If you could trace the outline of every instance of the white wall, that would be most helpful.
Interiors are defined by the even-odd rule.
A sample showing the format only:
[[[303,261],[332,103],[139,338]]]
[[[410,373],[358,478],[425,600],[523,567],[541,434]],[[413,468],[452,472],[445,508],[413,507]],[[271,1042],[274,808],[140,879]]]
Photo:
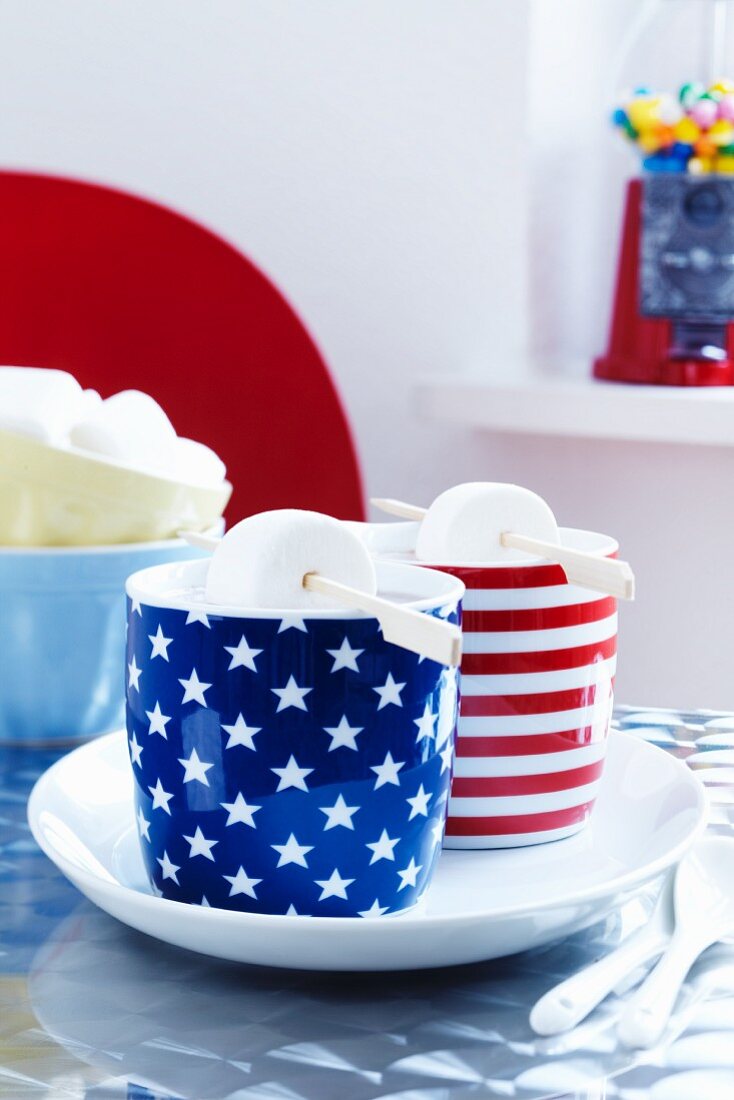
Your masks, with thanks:
[[[354,424],[370,490],[425,501],[458,479],[491,478],[524,482],[547,496],[564,522],[618,533],[639,574],[641,599],[625,612],[618,696],[628,701],[734,707],[728,627],[731,602],[723,592],[732,526],[727,512],[734,459],[727,453],[495,437],[422,423],[413,411],[411,389],[420,373],[502,368],[527,345],[589,357],[604,337],[623,161],[609,174],[603,116],[603,70],[609,47],[637,0],[415,0],[130,0],[113,6],[93,0],[37,0],[33,5],[5,2],[0,11],[0,164],[73,174],[135,190],[189,212],[238,244],[277,281],[309,325],[338,379]],[[698,544],[686,533],[704,528],[707,561],[703,576],[697,576]],[[687,582],[680,593],[670,569],[670,537]],[[580,118],[576,132],[564,134],[559,109]]]

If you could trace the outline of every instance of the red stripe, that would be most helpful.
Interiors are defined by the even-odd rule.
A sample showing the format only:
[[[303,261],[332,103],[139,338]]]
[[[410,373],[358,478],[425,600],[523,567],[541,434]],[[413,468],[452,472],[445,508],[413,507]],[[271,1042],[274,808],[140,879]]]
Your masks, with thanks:
[[[581,822],[587,818],[594,804],[592,800],[580,806],[561,810],[535,814],[492,817],[449,817],[446,829],[446,836],[497,836],[540,832],[560,828]]]
[[[565,670],[581,667],[613,656],[616,652],[617,643],[616,634],[606,640],[588,645],[565,649],[519,653],[463,654],[461,669],[462,675],[520,674]]]
[[[508,756],[523,756],[568,751],[594,743],[591,726],[583,729],[572,730],[559,733],[510,736],[496,736],[477,737],[459,736],[456,743],[456,758],[465,758]]]
[[[463,632],[521,631],[551,629],[576,626],[599,621],[616,614],[616,601],[613,596],[588,603],[552,608],[491,611],[464,611],[462,625]]]
[[[527,795],[547,793],[568,790],[593,782],[601,776],[604,760],[578,768],[556,772],[516,776],[464,777],[454,777],[450,793],[453,798]]]
[[[467,717],[494,717],[544,714],[577,709],[592,705],[595,699],[597,685],[593,684],[585,687],[554,692],[534,693],[519,695],[462,695],[460,713]]]
[[[440,565],[433,562],[429,567],[449,574],[463,581],[468,590],[527,588],[568,584],[561,566],[555,564],[527,565],[519,563],[515,566],[472,566]],[[615,552],[608,557],[617,558],[619,552]]]
[[[551,564],[513,567],[474,567],[442,565],[431,564],[431,567],[454,576],[463,581],[468,590],[528,588],[562,585],[567,583],[565,575],[560,566]]]

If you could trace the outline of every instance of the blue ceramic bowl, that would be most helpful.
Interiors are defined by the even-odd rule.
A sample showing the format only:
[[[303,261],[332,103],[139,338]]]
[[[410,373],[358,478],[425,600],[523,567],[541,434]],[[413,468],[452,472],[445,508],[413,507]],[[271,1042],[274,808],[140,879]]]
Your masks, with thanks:
[[[155,892],[178,901],[263,913],[335,916],[382,915],[412,907],[426,889],[440,848],[446,815],[458,697],[456,672],[384,641],[376,620],[353,611],[323,610],[299,612],[230,609],[203,604],[206,561],[146,570],[128,579],[127,723],[141,848]],[[458,621],[464,585],[440,572],[399,564],[379,563],[379,590],[427,613]]]
[[[61,742],[82,740],[124,725],[124,685],[121,668],[125,646],[125,582],[130,573],[150,565],[193,557],[197,552],[180,539],[146,543],[79,548],[0,548],[0,740],[7,742]]]

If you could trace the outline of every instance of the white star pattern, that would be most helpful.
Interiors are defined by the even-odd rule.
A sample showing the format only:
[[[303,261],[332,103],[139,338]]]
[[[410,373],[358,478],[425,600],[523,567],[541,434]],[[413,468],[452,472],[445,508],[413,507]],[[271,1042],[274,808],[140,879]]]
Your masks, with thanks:
[[[203,707],[208,707],[204,695],[207,690],[211,688],[212,684],[200,682],[196,669],[193,667],[191,675],[188,680],[179,678],[179,682],[184,689],[184,695],[182,700],[182,704],[193,701],[198,703]]]
[[[131,614],[138,614],[142,619],[142,613],[141,602],[138,597],[131,597]]]
[[[129,742],[131,761],[132,763],[142,767],[141,756],[143,748],[137,741],[136,735],[134,732],[133,735]]]
[[[293,787],[304,791],[308,791],[308,787],[305,781],[305,777],[313,772],[313,768],[303,768],[299,767],[293,755],[291,755],[285,768],[270,768],[279,778],[279,783],[276,791],[278,792]]]
[[[292,707],[305,711],[308,709],[304,700],[306,695],[310,693],[313,689],[299,687],[292,674],[284,688],[271,688],[272,692],[279,697],[279,701],[276,713],[279,713],[287,708]]]
[[[400,786],[400,781],[398,773],[403,767],[405,762],[395,762],[389,750],[382,765],[371,766],[371,770],[375,773],[377,777],[374,789],[376,790],[386,784]]]
[[[282,617],[278,632],[280,634],[290,629],[294,629],[306,633],[308,632],[303,616],[296,614],[288,614]]]
[[[416,865],[415,860],[412,856],[407,868],[397,872],[401,879],[401,884],[398,889],[398,892],[409,886],[415,887],[418,873],[422,870],[422,865]]]
[[[254,649],[249,646],[243,633],[240,641],[236,647],[225,646],[224,649],[230,654],[231,658],[228,671],[241,667],[257,672],[257,668],[254,659],[264,651],[261,649]]]
[[[337,727],[328,728],[324,727],[326,733],[330,735],[332,740],[329,749],[330,752],[340,747],[345,747],[357,751],[356,736],[363,731],[363,727],[351,727],[346,717],[343,715]]]
[[[232,897],[241,894],[245,894],[254,899],[257,899],[257,895],[254,889],[263,879],[250,878],[241,865],[235,876],[230,876],[224,875],[225,880],[229,882],[231,886],[229,896]]]
[[[152,893],[192,903],[297,915],[341,914],[375,920],[415,903],[443,843],[457,709],[457,677],[429,660],[419,667],[417,657],[386,645],[374,620],[346,621],[311,619],[305,611],[237,621],[217,613],[142,604],[139,618],[129,610],[127,651],[128,751],[140,793],[133,823],[155,872]]]
[[[202,609],[193,609],[188,612],[185,625],[190,625],[195,623],[199,623],[208,629],[212,629],[207,615]]]
[[[371,865],[383,859],[393,861],[395,861],[394,848],[399,842],[400,838],[390,838],[387,832],[387,830],[383,829],[380,838],[375,842],[367,843],[366,847],[372,850],[372,856],[370,860]]]
[[[393,678],[392,673],[388,673],[385,683],[382,687],[373,687],[373,689],[380,697],[380,701],[378,705],[378,711],[391,704],[402,707],[401,692],[405,687],[405,683],[396,683]]]
[[[248,804],[241,792],[237,794],[234,803],[221,803],[222,808],[228,811],[228,817],[225,825],[229,826],[240,823],[256,828],[254,820],[254,814],[261,809],[261,806]]]
[[[167,651],[173,640],[172,638],[166,638],[163,634],[161,625],[159,623],[156,635],[148,635],[149,639],[152,644],[152,651],[150,657],[151,661],[156,657],[160,657],[169,663],[169,657]]]
[[[371,907],[367,910],[359,911],[359,916],[366,919],[370,919],[381,916],[387,912],[388,907],[381,907],[377,898],[376,898]]]
[[[189,758],[180,758],[178,762],[184,767],[185,771],[183,779],[184,784],[194,781],[199,782],[206,786],[210,786],[206,773],[215,765],[200,760],[194,747]]]
[[[342,878],[339,873],[338,869],[335,869],[329,879],[325,880],[315,880],[315,884],[320,887],[322,891],[318,900],[321,901],[331,897],[336,897],[347,900],[347,888],[356,880]]]
[[[324,832],[340,826],[354,831],[354,825],[352,821],[352,816],[361,808],[357,806],[348,806],[340,793],[332,807],[320,807],[321,812],[327,815],[327,821],[324,827]]]
[[[142,670],[137,667],[135,656],[133,655],[132,661],[128,663],[129,683],[129,690],[140,690],[139,685],[139,681]]]
[[[149,722],[149,735],[156,733],[160,734],[165,739],[167,740],[166,725],[172,719],[168,716],[163,715],[158,701],[156,702],[154,710],[145,712]]]
[[[171,812],[168,803],[173,797],[173,793],[166,792],[163,788],[159,777],[155,787],[148,788],[153,797],[152,809],[162,809],[170,816]]]
[[[193,836],[184,835],[183,839],[189,843],[190,847],[189,859],[198,856],[202,856],[214,863],[215,858],[211,850],[218,842],[217,840],[209,840],[204,837],[200,827],[197,827]]]
[[[171,879],[176,885],[180,885],[177,877],[177,873],[180,867],[175,865],[170,861],[166,851],[164,851],[163,858],[157,858],[157,862],[161,865],[163,879]]]
[[[208,900],[205,895],[202,895],[202,898],[200,904],[199,902],[200,907],[211,908],[210,904]]]
[[[424,790],[423,784],[421,784],[415,796],[406,798],[411,807],[411,811],[409,817],[410,820],[419,815],[428,817],[428,804],[431,797],[431,793]]]
[[[305,857],[307,853],[313,850],[313,846],[300,845],[292,832],[285,845],[270,845],[274,850],[279,853],[279,859],[276,867],[281,867],[290,864],[296,864],[303,867],[309,867]]]
[[[412,720],[418,728],[418,732],[416,736],[416,743],[424,739],[435,739],[435,724],[438,718],[438,714],[433,714],[431,708],[430,702],[426,702],[423,714],[420,718]]]
[[[333,673],[343,669],[348,669],[359,673],[357,661],[358,657],[364,653],[364,649],[353,649],[350,644],[346,635],[341,645],[337,650],[328,649],[327,652],[334,660],[331,672]]]
[[[241,712],[233,725],[228,725],[222,724],[222,729],[230,736],[225,748],[228,749],[238,746],[243,746],[255,752],[254,736],[261,731],[261,727],[248,727]]]

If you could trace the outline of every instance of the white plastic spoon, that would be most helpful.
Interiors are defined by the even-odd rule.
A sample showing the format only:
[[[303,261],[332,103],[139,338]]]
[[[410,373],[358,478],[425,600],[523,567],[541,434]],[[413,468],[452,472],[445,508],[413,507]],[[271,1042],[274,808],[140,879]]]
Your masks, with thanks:
[[[459,627],[444,620],[392,602],[381,597],[370,595],[315,573],[310,573],[303,577],[303,587],[333,598],[339,605],[356,608],[374,616],[380,623],[385,641],[395,644],[441,664],[456,667],[461,663],[462,635]],[[182,530],[177,534],[191,545],[209,552],[216,550],[220,540],[212,536]]]
[[[664,952],[674,930],[674,874],[670,873],[663,882],[654,909],[643,926],[629,936],[614,950],[557,985],[540,998],[531,1011],[529,1019],[530,1025],[537,1034],[545,1036],[555,1035],[577,1026],[619,983],[636,969]]]
[[[562,567],[569,582],[625,600],[634,600],[635,588],[635,577],[628,562],[569,548],[516,533],[506,532],[501,535],[501,544],[508,548],[520,550],[557,563]],[[385,513],[411,520],[422,520],[427,513],[427,509],[391,498],[371,498],[371,503]]]
[[[649,976],[632,997],[619,1023],[618,1036],[627,1046],[647,1048],[655,1044],[661,1037],[683,982],[691,966],[705,949],[734,933],[734,839],[723,837],[710,837],[702,840],[682,861],[676,874],[674,892],[675,930],[663,957]]]

